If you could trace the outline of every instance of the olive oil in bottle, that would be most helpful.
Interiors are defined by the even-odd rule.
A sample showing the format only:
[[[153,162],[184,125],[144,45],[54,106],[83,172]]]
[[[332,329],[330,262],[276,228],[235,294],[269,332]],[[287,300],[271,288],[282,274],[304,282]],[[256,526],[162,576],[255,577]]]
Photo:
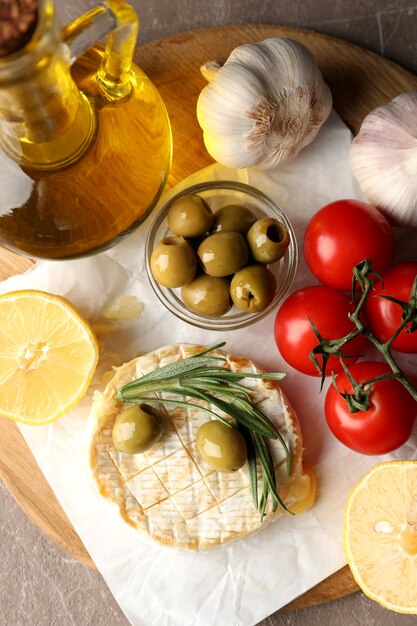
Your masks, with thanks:
[[[118,0],[111,0],[93,9],[60,32],[55,25],[51,0],[39,1],[38,25],[30,42],[19,52],[0,58],[0,243],[20,253],[40,258],[65,259],[85,255],[108,248],[141,223],[155,205],[165,185],[171,162],[171,133],[166,109],[158,92],[146,75],[132,62],[137,30],[136,15],[130,6]],[[91,47],[86,42],[93,26],[95,39],[112,30],[105,48]],[[71,68],[68,56],[82,52]]]

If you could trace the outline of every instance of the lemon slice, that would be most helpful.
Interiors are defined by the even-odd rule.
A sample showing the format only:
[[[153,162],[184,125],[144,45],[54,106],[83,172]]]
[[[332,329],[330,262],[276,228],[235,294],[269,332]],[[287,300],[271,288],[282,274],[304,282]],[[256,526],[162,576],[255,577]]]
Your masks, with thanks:
[[[28,290],[8,293],[0,296],[0,414],[5,417],[32,425],[41,425],[52,421],[63,415],[83,397],[91,381],[98,360],[98,349],[96,340],[88,325],[68,302],[63,298],[40,291]]]
[[[400,613],[417,614],[417,461],[393,461],[377,465],[368,472],[354,488],[348,499],[345,512],[344,541],[346,555],[353,575],[356,581],[366,595],[389,609]]]

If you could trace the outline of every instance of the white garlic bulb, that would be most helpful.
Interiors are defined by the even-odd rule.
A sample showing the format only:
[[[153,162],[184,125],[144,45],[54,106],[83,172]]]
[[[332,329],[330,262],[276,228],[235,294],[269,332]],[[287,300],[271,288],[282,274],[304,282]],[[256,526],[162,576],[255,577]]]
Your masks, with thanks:
[[[232,167],[246,167],[254,165],[263,169],[269,169],[282,162],[292,160],[300,150],[311,142],[331,111],[332,97],[312,54],[298,42],[289,39],[273,38],[253,44],[245,44],[235,48],[224,65],[219,69],[211,82],[202,91],[197,102],[197,118],[204,132],[204,141],[209,154],[222,164]]]
[[[375,109],[364,119],[359,132],[352,144],[350,151],[350,167],[367,199],[382,211],[396,224],[417,227],[417,92],[409,92],[398,96],[386,105]]]

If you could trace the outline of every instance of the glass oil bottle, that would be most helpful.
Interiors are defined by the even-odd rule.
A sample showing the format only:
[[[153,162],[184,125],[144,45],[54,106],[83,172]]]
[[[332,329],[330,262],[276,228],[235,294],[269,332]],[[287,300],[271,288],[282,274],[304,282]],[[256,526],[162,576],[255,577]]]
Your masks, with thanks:
[[[138,27],[136,14],[131,6],[119,0],[106,0],[60,31],[55,21],[52,0],[38,0],[38,23],[31,39],[21,49],[0,58],[0,243],[17,252],[33,257],[52,259],[70,259],[106,249],[137,227],[154,207],[165,185],[171,162],[171,131],[165,106],[157,90],[147,76],[132,62]],[[106,46],[92,45],[107,34]]]

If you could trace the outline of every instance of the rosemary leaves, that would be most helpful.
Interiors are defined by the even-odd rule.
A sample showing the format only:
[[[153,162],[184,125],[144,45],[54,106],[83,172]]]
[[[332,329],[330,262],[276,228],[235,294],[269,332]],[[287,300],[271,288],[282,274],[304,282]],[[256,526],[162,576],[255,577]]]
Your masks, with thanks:
[[[291,453],[285,441],[273,423],[256,407],[251,402],[251,390],[240,381],[246,378],[254,378],[266,380],[279,381],[286,375],[282,373],[261,373],[233,372],[221,364],[227,360],[221,355],[212,355],[214,351],[224,346],[224,341],[180,361],[174,362],[152,371],[140,378],[121,387],[115,395],[116,400],[128,403],[158,403],[195,408],[218,420],[230,428],[234,427],[231,422],[223,417],[218,411],[228,415],[236,421],[236,426],[244,437],[247,445],[249,474],[254,503],[263,519],[269,499],[274,512],[279,506],[289,512],[278,493],[274,465],[268,445],[268,439],[279,440],[285,452],[287,472],[291,474]],[[262,494],[258,495],[258,462],[261,471],[262,479]],[[161,400],[160,393],[174,394]],[[204,401],[198,404],[192,400]]]

